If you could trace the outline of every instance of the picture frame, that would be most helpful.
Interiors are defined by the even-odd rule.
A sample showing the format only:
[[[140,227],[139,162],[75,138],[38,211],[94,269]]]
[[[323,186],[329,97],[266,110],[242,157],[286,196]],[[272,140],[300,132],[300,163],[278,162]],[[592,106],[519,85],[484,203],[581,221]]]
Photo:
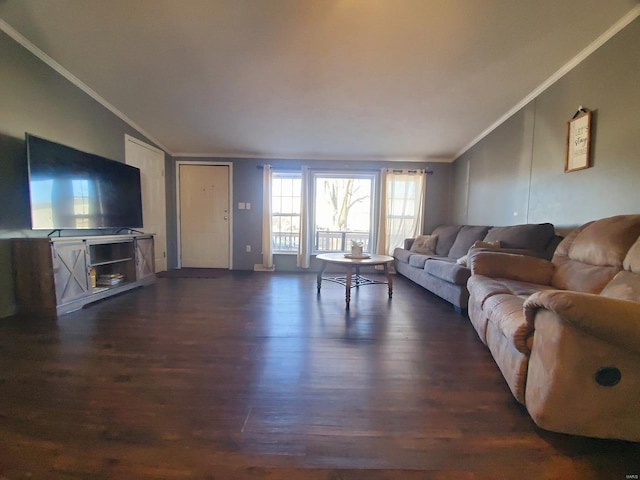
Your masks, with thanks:
[[[567,124],[567,139],[566,143],[565,172],[571,172],[588,168],[591,166],[590,157],[591,131],[591,126],[592,112],[581,108]]]

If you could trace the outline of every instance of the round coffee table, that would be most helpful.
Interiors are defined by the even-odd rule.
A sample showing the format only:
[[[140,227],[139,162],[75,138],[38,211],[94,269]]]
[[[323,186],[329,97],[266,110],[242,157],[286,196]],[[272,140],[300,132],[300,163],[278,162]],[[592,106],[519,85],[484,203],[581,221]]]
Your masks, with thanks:
[[[394,259],[390,256],[373,254],[368,256],[356,257],[343,253],[326,253],[320,254],[315,257],[322,262],[317,277],[317,290],[320,294],[322,280],[332,281],[340,284],[345,285],[345,291],[346,309],[348,310],[350,306],[350,295],[351,288],[358,287],[362,285],[379,284],[388,284],[388,295],[391,299],[393,290],[392,279],[388,266]],[[386,281],[373,280],[360,275],[360,267],[367,266],[376,266],[382,264],[384,271]],[[327,264],[333,264],[343,266],[346,270],[346,275],[337,277],[322,277]]]

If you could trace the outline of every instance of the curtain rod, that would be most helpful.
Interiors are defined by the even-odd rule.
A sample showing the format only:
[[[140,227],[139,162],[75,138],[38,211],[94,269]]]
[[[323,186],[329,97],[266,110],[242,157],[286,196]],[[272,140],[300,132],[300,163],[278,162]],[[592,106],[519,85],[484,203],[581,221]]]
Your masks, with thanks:
[[[389,171],[395,173],[401,173],[406,172],[410,174],[413,173],[418,173],[420,170],[424,170],[424,173],[428,175],[434,174],[434,171],[430,170],[427,168],[423,169],[386,169]]]
[[[362,169],[350,168],[346,169],[334,168],[311,168],[312,170],[327,171],[345,170],[349,170],[371,172],[379,172],[381,169],[371,168]],[[303,167],[301,166],[283,166],[271,165],[271,170],[288,171],[295,171]],[[405,170],[410,173],[417,173],[419,169],[388,169],[389,171],[396,172],[401,172]],[[434,174],[434,171],[427,168],[423,170],[425,170],[425,174],[430,175]],[[264,165],[257,165],[256,168],[261,170],[264,169]]]
[[[300,169],[301,167],[300,165],[296,166],[277,166],[271,165],[271,169],[274,170],[281,170],[292,171]],[[257,169],[263,169],[265,165],[257,165]]]

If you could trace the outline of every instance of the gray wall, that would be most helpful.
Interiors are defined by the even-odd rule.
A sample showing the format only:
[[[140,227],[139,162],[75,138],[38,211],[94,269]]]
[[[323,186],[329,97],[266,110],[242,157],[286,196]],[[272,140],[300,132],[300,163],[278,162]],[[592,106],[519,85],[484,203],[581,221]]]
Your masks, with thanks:
[[[29,217],[26,163],[26,150],[24,136],[26,132],[115,160],[124,161],[124,134],[126,133],[149,143],[153,143],[76,87],[5,34],[0,31],[0,90],[2,97],[0,104],[0,203],[2,210],[0,217],[0,317],[13,314],[15,310],[9,238],[44,236],[49,232],[29,230]]]
[[[27,187],[25,131],[78,149],[124,162],[124,133],[154,144],[150,140],[87,95],[6,35],[0,31],[0,89],[3,93],[0,105],[0,205],[4,206],[0,219],[0,317],[11,315],[15,310],[9,238],[44,236],[49,232],[30,230]],[[234,268],[252,270],[255,263],[261,263],[261,171],[256,166],[265,162],[257,159],[202,159],[233,162],[234,184]],[[451,183],[450,173],[453,168],[448,164],[429,164],[434,173],[428,180],[426,221],[428,230],[445,221],[449,214],[446,200]],[[177,233],[175,160],[166,155],[167,226],[168,267],[177,266]],[[383,166],[419,168],[425,165],[376,162],[353,165],[336,162],[311,162],[310,166],[317,168],[379,168]],[[249,210],[237,210],[237,202],[251,202],[253,208]],[[300,165],[300,162],[270,161],[274,166]],[[252,245],[252,253],[246,253],[244,247],[248,244]],[[290,258],[281,260],[285,268]]]
[[[576,68],[451,165],[434,163],[428,165],[435,174],[428,176],[425,233],[444,222],[504,225],[519,223],[551,221],[558,226],[573,226],[595,218],[621,213],[638,212],[640,169],[640,96],[637,89],[640,76],[640,20],[636,20]],[[4,34],[0,33],[0,89],[3,93],[0,105],[0,204],[4,207],[0,222],[0,317],[14,313],[11,262],[7,239],[12,237],[42,235],[47,232],[33,232],[26,227],[26,190],[16,185],[26,177],[24,131],[106,157],[124,161],[124,133],[153,143],[73,85]],[[233,203],[236,210],[238,202],[252,202],[251,211],[234,210],[234,268],[250,270],[260,260],[261,171],[256,166],[264,162],[256,159],[216,159],[234,163]],[[593,168],[571,173],[563,173],[566,123],[580,104],[594,111],[593,148]],[[168,261],[170,267],[177,264],[175,181],[175,160],[167,156],[167,193]],[[353,168],[414,167],[419,165],[378,162],[365,162],[356,166],[339,162],[308,162],[313,168]],[[299,165],[299,162],[269,160],[274,166]],[[283,258],[278,268],[293,268],[292,258]],[[243,250],[246,243],[253,246],[249,255]]]
[[[238,270],[253,270],[255,264],[261,264],[262,188],[263,169],[257,168],[267,162],[275,168],[288,168],[300,170],[301,161],[281,160],[214,158],[187,158],[173,157],[174,162],[183,161],[199,161],[232,163],[233,175],[233,269]],[[376,162],[305,161],[304,164],[315,169],[345,169],[343,170],[394,168],[427,168],[434,173],[427,176],[425,223],[425,232],[431,231],[437,224],[445,223],[449,214],[449,191],[452,183],[451,178],[452,164],[435,163],[423,164],[418,163]],[[174,221],[168,232],[168,259],[170,268],[177,266],[177,229]],[[296,260],[294,255],[277,255],[274,261],[278,270],[291,271],[296,270]],[[177,216],[175,200],[175,164],[168,171],[173,180],[170,194],[173,198],[173,203],[168,202],[168,216],[174,220]],[[249,202],[252,206],[251,210],[238,210],[238,202]],[[251,245],[251,253],[246,252],[245,245]]]
[[[461,223],[503,225],[526,223],[553,222],[561,231],[591,220],[617,214],[640,213],[640,67],[640,19],[636,19],[574,69],[454,162],[451,221]],[[564,172],[566,124],[581,104],[592,111],[592,168],[568,173]]]

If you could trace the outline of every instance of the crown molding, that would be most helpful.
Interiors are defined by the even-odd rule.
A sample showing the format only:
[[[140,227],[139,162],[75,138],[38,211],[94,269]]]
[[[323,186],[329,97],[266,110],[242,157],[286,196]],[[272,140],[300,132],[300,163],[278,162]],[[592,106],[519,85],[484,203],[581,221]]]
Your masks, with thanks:
[[[35,45],[0,17],[0,30],[6,34],[51,68],[61,75],[75,86],[130,126],[150,140],[166,152],[172,154],[162,143],[123,113],[56,61]]]
[[[171,155],[176,158],[217,158],[240,159],[277,160],[318,161],[339,161],[343,162],[356,161],[368,161],[373,162],[378,161],[412,163],[449,163],[453,160],[452,158],[436,157],[376,156],[353,156],[345,155],[341,156],[311,155],[287,155],[239,153],[206,153],[178,152]]]
[[[633,21],[640,15],[640,4],[633,8],[619,20],[557,71],[514,106],[485,130],[454,155],[452,161],[454,161],[478,143],[520,110],[529,103],[540,95],[583,61],[609,40]]]

